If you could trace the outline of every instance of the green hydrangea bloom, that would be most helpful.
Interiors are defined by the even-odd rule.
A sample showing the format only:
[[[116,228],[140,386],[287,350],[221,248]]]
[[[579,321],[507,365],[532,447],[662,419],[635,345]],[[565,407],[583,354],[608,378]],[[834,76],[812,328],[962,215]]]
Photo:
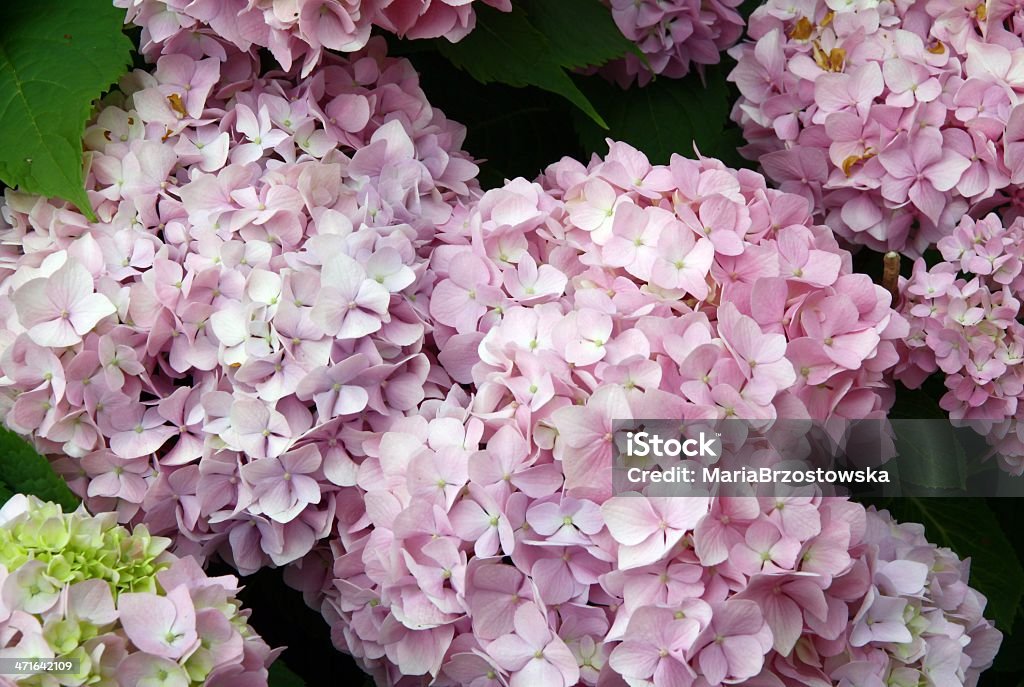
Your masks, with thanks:
[[[161,558],[171,541],[163,537],[152,537],[145,526],[137,526],[133,532],[118,524],[112,513],[93,517],[82,507],[72,513],[64,513],[59,505],[40,501],[30,496],[30,507],[28,512],[5,527],[0,527],[0,564],[10,570],[15,570],[31,559],[46,563],[48,576],[65,584],[90,579],[103,579],[111,584],[115,599],[121,592],[157,592],[156,574],[169,566],[169,561]]]
[[[170,539],[153,536],[144,525],[129,529],[117,523],[115,514],[90,515],[84,508],[65,514],[60,506],[18,494],[0,509],[0,586],[19,600],[0,617],[0,632],[15,610],[35,638],[25,646],[48,647],[49,656],[77,661],[77,673],[22,675],[13,683],[21,687],[118,687],[120,670],[134,660],[132,671],[149,662],[158,677],[165,667],[181,677],[174,685],[201,687],[215,670],[247,662],[245,679],[255,687],[266,687],[267,667],[276,655],[248,625],[248,614],[235,597],[235,580],[206,580],[196,562],[168,552]],[[195,645],[170,659],[150,654],[145,623],[146,607],[126,610],[127,595],[152,595],[152,603],[180,591],[185,584],[193,617],[191,631]],[[195,622],[196,613],[218,611],[243,648],[227,660],[212,647],[223,639],[223,632],[214,625],[207,637]],[[162,587],[170,580],[178,580],[170,591]]]

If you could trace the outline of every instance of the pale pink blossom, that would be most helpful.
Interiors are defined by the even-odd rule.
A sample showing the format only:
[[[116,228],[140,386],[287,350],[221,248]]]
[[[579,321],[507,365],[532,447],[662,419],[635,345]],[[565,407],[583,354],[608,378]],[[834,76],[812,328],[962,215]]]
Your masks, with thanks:
[[[514,632],[502,636],[487,645],[486,651],[499,665],[511,674],[509,687],[526,687],[539,684],[550,685],[554,687],[569,687],[579,680],[579,672],[575,659],[563,641],[551,632],[540,609],[535,604],[525,604],[515,611]]]
[[[47,277],[41,277],[27,282],[17,290],[12,299],[22,323],[32,340],[40,345],[50,347],[64,347],[76,344],[104,318],[115,313],[115,307],[108,298],[94,291],[93,279],[84,267],[69,260]]]

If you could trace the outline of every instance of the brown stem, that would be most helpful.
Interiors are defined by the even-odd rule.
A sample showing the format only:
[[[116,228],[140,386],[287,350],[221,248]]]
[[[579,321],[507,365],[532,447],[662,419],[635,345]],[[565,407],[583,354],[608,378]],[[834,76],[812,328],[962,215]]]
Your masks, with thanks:
[[[893,307],[897,303],[899,295],[898,287],[900,268],[900,256],[898,252],[890,251],[883,256],[883,263],[882,286],[891,294]]]

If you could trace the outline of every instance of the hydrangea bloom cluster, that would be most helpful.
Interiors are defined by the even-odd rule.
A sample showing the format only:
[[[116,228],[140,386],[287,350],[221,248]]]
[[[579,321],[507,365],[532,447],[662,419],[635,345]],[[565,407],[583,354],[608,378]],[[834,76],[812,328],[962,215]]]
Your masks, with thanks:
[[[431,262],[438,279],[430,305],[441,362],[456,381],[473,383],[478,391],[474,410],[517,421],[526,437],[561,409],[595,396],[611,404],[603,410],[569,409],[573,426],[598,428],[629,404],[648,404],[662,413],[635,417],[790,418],[865,418],[887,410],[893,398],[882,374],[897,362],[894,342],[908,330],[905,321],[890,309],[890,296],[866,276],[852,273],[850,255],[839,247],[826,227],[811,224],[809,203],[799,196],[767,188],[763,177],[753,172],[730,170],[715,160],[674,157],[668,166],[651,166],[643,154],[624,143],[612,143],[609,154],[585,166],[567,158],[549,167],[537,184],[520,179],[485,194],[474,207],[458,211],[441,233]],[[586,435],[574,436],[561,457],[571,489],[594,480]]]
[[[353,654],[383,685],[439,684],[568,687],[575,685],[916,684],[923,680],[970,685],[991,661],[1001,637],[982,616],[985,600],[966,585],[967,568],[951,552],[928,545],[919,526],[902,526],[845,499],[813,497],[612,497],[609,481],[614,420],[634,417],[745,418],[869,417],[892,402],[881,373],[896,363],[894,339],[907,335],[907,323],[889,307],[889,293],[850,271],[850,258],[824,228],[811,224],[806,199],[768,188],[756,172],[729,170],[714,160],[674,158],[669,166],[652,167],[640,152],[613,143],[608,156],[585,165],[566,159],[548,168],[537,184],[518,178],[457,212],[442,230],[430,264],[439,277],[430,304],[442,366],[475,394],[455,386],[443,400],[427,399],[415,415],[341,434],[340,441],[356,465],[354,486],[336,492],[336,536],[288,570],[289,581],[329,618],[336,646]]]
[[[836,2],[829,0],[796,4],[773,0],[756,9],[749,22],[750,41],[732,50],[738,64],[731,76],[743,94],[732,114],[745,130],[748,157],[759,159],[767,175],[786,190],[806,196],[842,238],[880,250],[897,250],[916,257],[929,245],[950,234],[965,212],[983,213],[999,205],[1019,206],[1024,169],[1024,108],[1020,107],[1016,66],[1024,52],[1023,34],[1013,3],[957,2]]]
[[[711,0],[705,3],[694,0],[609,0],[609,4],[615,21],[624,36],[635,43],[646,58],[646,64],[638,55],[630,54],[604,67],[602,71],[626,88],[636,80],[640,86],[647,84],[656,74],[678,79],[688,74],[693,66],[718,64],[721,58],[720,53],[735,44],[743,32],[744,22],[737,10],[742,0]]]
[[[965,216],[953,234],[937,244],[945,261],[930,268],[920,259],[915,263],[913,274],[900,285],[903,296],[902,310],[911,323],[911,332],[895,375],[908,386],[915,387],[931,374],[941,370],[948,390],[940,403],[954,421],[974,427],[996,449],[1001,467],[1017,475],[1024,473],[1024,426],[1018,422],[1024,415],[1018,400],[1024,392],[1024,326],[1020,321],[1024,279],[1022,257],[1024,238],[1024,219],[1018,218],[1006,227],[993,213],[977,221]]]
[[[469,399],[452,399],[364,438],[358,488],[339,493],[338,537],[288,572],[291,580],[331,622],[336,646],[352,654],[380,685],[438,684],[451,686],[700,685],[942,684],[971,686],[996,653],[1002,637],[983,616],[985,599],[967,585],[968,567],[951,552],[928,544],[919,525],[898,525],[889,517],[840,498],[640,497],[586,498],[561,484],[560,462],[533,447],[514,424],[505,424],[484,441],[490,423],[458,407]]]
[[[66,515],[59,506],[17,494],[0,511],[0,657],[77,660],[78,673],[48,676],[12,675],[0,678],[1,685],[89,685],[111,686],[160,685],[166,687],[266,687],[269,665],[277,656],[247,624],[248,613],[240,608],[235,577],[209,578],[192,558],[180,558],[166,551],[171,540],[151,536],[143,525],[130,531],[118,525],[113,513],[90,516],[83,508]]]
[[[433,227],[449,220],[453,200],[469,193],[477,168],[459,149],[465,131],[428,105],[409,62],[386,57],[377,38],[364,53],[328,61],[307,80],[280,73],[257,78],[251,56],[238,52],[228,62],[179,54],[160,57],[153,74],[137,71],[126,80],[123,99],[106,103],[85,135],[91,161],[87,184],[99,221],[93,222],[59,202],[7,191],[0,258],[0,369],[5,421],[49,455],[67,455],[58,464],[93,511],[116,511],[121,522],[145,521],[154,533],[177,537],[178,551],[202,556],[216,548],[242,572],[298,559],[331,530],[335,501],[323,493],[354,484],[354,466],[333,439],[350,418],[400,416],[450,383],[423,349],[433,277],[427,261]]]
[[[208,0],[201,2],[190,0],[113,0],[115,6],[127,9],[127,21],[142,28],[141,52],[152,60],[162,54],[192,52],[221,41],[243,51],[254,47],[268,49],[287,71],[295,64],[301,64],[304,77],[319,63],[325,51],[355,52],[366,47],[374,26],[407,38],[443,38],[456,43],[476,27],[473,0]],[[511,11],[511,0],[479,0],[502,11]]]

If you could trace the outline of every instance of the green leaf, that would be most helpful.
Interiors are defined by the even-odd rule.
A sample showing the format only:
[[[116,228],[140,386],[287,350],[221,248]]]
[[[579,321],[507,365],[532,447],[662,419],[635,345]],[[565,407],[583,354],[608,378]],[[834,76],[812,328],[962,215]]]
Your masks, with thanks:
[[[35,0],[31,2],[0,2],[0,181],[30,193],[63,198],[73,203],[93,220],[94,216],[84,187],[83,158],[81,141],[92,103],[122,74],[130,61],[131,43],[121,31],[125,12],[112,6],[109,0]]]
[[[919,388],[909,389],[902,385],[897,385],[895,402],[888,415],[891,419],[947,419],[948,415],[939,404],[939,400],[946,391],[943,382],[944,375],[933,375],[925,380]]]
[[[891,422],[895,432],[895,447],[898,455],[899,477],[904,486],[914,486],[937,490],[961,490],[966,488],[967,468],[966,454],[948,418],[925,420],[905,420],[895,419]]]
[[[962,557],[971,557],[970,584],[988,598],[986,616],[992,618],[1001,630],[1010,631],[1024,595],[1024,569],[1011,542],[1003,530],[1000,521],[983,498],[923,498],[907,497],[893,499],[889,506],[891,514],[902,522],[919,522],[924,525],[929,540],[938,545],[948,547]]]
[[[454,68],[442,55],[435,52],[411,54],[410,58],[421,78],[421,86],[433,106],[443,111],[448,117],[465,125],[467,134],[464,149],[471,151],[480,164],[479,179],[484,188],[495,188],[518,176],[533,180],[548,165],[564,156],[581,159],[584,154],[577,141],[574,116],[575,106],[556,94],[533,87],[518,88],[498,83],[484,85],[465,72]],[[399,45],[417,41],[395,41]]]
[[[299,676],[294,673],[279,659],[269,668],[269,679],[268,683],[269,687],[306,687],[305,683]]]
[[[615,23],[610,11],[597,0],[535,0],[525,5],[529,20],[548,39],[548,43],[558,63],[565,68],[581,68],[600,65],[623,56],[636,48],[635,44],[624,36]]]
[[[483,84],[497,82],[517,87],[532,85],[560,95],[572,102],[600,127],[607,128],[607,124],[562,66],[563,61],[548,39],[531,23],[522,7],[515,5],[512,12],[504,13],[483,5],[478,12],[476,29],[460,42],[452,44],[442,40],[437,42],[438,50],[457,67],[466,71]]]
[[[55,473],[46,458],[38,454],[30,445],[17,435],[0,427],[0,503],[14,493],[32,494],[43,500],[58,503],[67,510],[74,510],[79,504],[77,497],[72,493],[60,476]]]
[[[692,158],[695,143],[702,154],[717,158],[732,166],[745,165],[735,149],[741,144],[739,131],[729,123],[730,91],[725,79],[726,69],[722,64],[705,69],[704,82],[698,74],[692,74],[682,79],[659,78],[644,87],[631,89],[628,93],[600,79],[588,79],[584,89],[588,98],[605,117],[610,129],[603,132],[584,120],[577,122],[580,141],[588,153],[604,154],[607,150],[605,137],[629,143],[644,152],[654,164],[666,164],[674,152]]]
[[[1024,609],[1018,615],[1014,625],[1009,631],[1004,631],[1004,638],[992,667],[992,671],[1017,673],[1024,676]]]
[[[760,6],[765,3],[761,0],[743,0],[738,9],[739,13],[743,19],[745,24],[749,23],[749,19],[752,13]]]

